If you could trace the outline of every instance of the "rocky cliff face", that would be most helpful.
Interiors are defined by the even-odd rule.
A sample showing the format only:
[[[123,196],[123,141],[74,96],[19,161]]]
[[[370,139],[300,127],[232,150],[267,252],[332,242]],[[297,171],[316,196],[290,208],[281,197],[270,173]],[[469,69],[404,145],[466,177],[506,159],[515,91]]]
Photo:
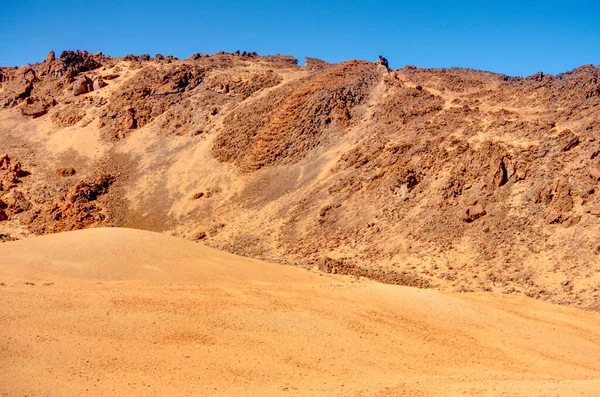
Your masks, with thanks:
[[[69,50],[56,58],[52,52],[43,63],[0,70],[0,152],[6,152],[0,163],[0,234],[4,240],[35,234],[103,225],[123,226],[169,232],[244,255],[377,279],[386,282],[463,291],[498,291],[597,309],[600,305],[600,69],[590,65],[556,76],[537,74],[523,79],[467,69],[387,69],[387,62],[350,61],[335,65],[311,58],[300,68],[293,57],[239,53],[197,54],[185,60],[162,56],[128,56],[121,59]]]

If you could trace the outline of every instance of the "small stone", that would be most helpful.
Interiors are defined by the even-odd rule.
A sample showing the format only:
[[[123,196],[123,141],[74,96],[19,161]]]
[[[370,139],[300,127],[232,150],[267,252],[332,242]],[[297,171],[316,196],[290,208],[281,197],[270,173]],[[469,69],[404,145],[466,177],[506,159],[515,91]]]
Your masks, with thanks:
[[[75,169],[71,167],[66,167],[68,168],[60,168],[56,170],[55,169],[55,174],[60,177],[67,177],[72,176],[76,174],[76,170]]]
[[[199,241],[206,239],[207,235],[207,233],[203,231],[196,233],[193,238],[194,240]]]

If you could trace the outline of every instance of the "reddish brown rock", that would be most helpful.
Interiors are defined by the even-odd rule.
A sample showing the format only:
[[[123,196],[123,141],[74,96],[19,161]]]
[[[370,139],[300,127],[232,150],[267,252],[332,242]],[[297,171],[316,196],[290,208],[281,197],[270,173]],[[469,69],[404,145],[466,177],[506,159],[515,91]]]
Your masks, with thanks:
[[[121,76],[118,74],[107,74],[100,77],[104,80],[112,80],[116,79]]]
[[[48,63],[49,63],[55,60],[55,53],[54,51],[50,51],[47,56],[45,62]]]
[[[466,211],[465,216],[463,219],[466,223],[470,223],[486,215],[487,213],[484,207],[480,204],[474,204],[473,206],[469,207]]]
[[[0,179],[7,185],[15,184],[19,182],[19,178],[29,175],[29,172],[22,169],[21,163],[10,158],[8,154],[3,154],[5,155],[0,156]]]
[[[227,132],[220,134],[216,141],[213,152],[220,161],[234,161],[244,169],[258,169],[268,165],[301,159],[309,150],[317,145],[321,135],[331,123],[343,128],[348,125],[352,108],[360,103],[366,98],[366,94],[377,80],[377,71],[372,63],[362,62],[347,62],[330,68],[305,80],[285,86],[278,90],[273,90],[248,106],[241,106],[235,114],[225,118],[224,123]]]
[[[559,142],[563,145],[562,150],[563,151],[565,152],[570,150],[577,146],[580,142],[578,136],[574,134],[571,130],[567,129],[565,129],[559,134],[558,138]]]
[[[75,82],[73,86],[73,95],[77,96],[91,92],[94,90],[93,86],[94,84],[92,80],[86,76],[80,76]]]
[[[308,59],[302,70],[293,57],[262,57],[252,52],[199,54],[181,62],[172,57],[122,64],[123,59],[74,51],[52,61],[16,68],[0,68],[0,106],[18,108],[33,117],[46,96],[58,102],[49,112],[54,123],[51,133],[29,140],[27,123],[13,131],[9,122],[2,143],[38,172],[30,178],[15,176],[15,159],[0,172],[0,196],[12,209],[4,209],[12,222],[35,234],[108,224],[157,230],[178,230],[189,236],[202,229],[208,243],[244,255],[311,266],[335,256],[325,269],[395,282],[437,286],[465,291],[503,291],[586,307],[594,303],[593,274],[598,271],[596,231],[600,225],[600,151],[598,111],[600,107],[600,69],[589,65],[556,76],[540,74],[528,79],[466,69],[422,69],[411,66],[389,72],[383,62],[346,62],[335,66]],[[41,150],[59,127],[74,126],[71,132],[100,142],[106,149],[98,159],[82,155],[77,147],[59,154]],[[73,82],[87,75],[94,86],[95,66],[102,65],[102,81],[112,81],[108,95],[72,95]],[[90,188],[96,178],[79,180],[78,175],[119,174],[119,183],[107,189]],[[58,178],[52,172],[66,163],[77,166],[77,176]],[[194,191],[185,192],[184,186],[210,186],[199,201],[191,201]],[[143,128],[139,135],[118,150],[111,140],[127,139],[132,130]],[[568,291],[551,284],[562,277],[575,280]],[[188,164],[185,183],[177,183],[182,164]],[[179,155],[189,148],[199,155],[192,161]],[[101,127],[99,138],[95,129],[84,127],[95,119]],[[63,140],[73,145],[86,144],[84,139]],[[137,194],[138,204],[130,206],[128,196]],[[88,189],[101,191],[93,201]],[[212,188],[223,192],[208,199]],[[397,270],[385,273],[379,265]]]
[[[79,51],[63,51],[60,56],[59,59],[66,70],[72,71],[74,75],[96,69],[102,66],[101,60],[102,54],[100,53],[92,55],[86,51]]]
[[[72,176],[76,174],[76,170],[74,168],[70,167],[66,168],[60,168],[55,171],[55,174],[60,177],[67,177]]]
[[[102,208],[98,201],[100,198],[108,193],[110,186],[115,180],[111,175],[103,175],[94,179],[82,181],[73,186],[69,192],[61,195],[54,201],[46,204],[30,213],[29,222],[33,231],[40,234],[60,231],[81,229],[89,227],[100,226],[106,222],[106,217],[102,212]]]
[[[304,63],[304,68],[308,71],[314,72],[315,71],[321,71],[333,65],[323,60],[316,58],[314,58],[306,57]]]
[[[572,188],[570,184],[566,179],[558,178],[553,181],[551,185],[542,190],[539,197],[538,202],[545,204],[547,209],[545,219],[549,224],[558,223],[563,223],[568,219],[574,206],[572,195]]]
[[[41,99],[37,98],[33,99],[30,96],[20,108],[22,115],[27,116],[32,118],[36,118],[41,116],[47,113],[50,108],[56,105],[54,98],[48,97]]]
[[[92,87],[93,91],[96,91],[108,85],[103,79],[101,76],[95,76],[93,79],[93,83]]]

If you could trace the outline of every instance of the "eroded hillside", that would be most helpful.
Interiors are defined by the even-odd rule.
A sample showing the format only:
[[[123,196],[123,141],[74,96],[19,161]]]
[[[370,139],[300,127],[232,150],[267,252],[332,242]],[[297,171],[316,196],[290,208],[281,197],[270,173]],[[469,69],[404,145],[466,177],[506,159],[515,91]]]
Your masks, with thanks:
[[[467,69],[420,69],[409,66],[391,72],[382,62],[350,61],[335,65],[311,58],[300,68],[293,57],[219,53],[211,56],[199,54],[183,60],[158,55],[115,58],[78,51],[49,56],[42,64],[0,69],[0,151],[7,154],[0,159],[0,231],[4,240],[73,229],[110,225],[167,232],[243,255],[373,278],[384,282],[461,291],[499,291],[594,309],[600,308],[600,155],[600,68],[588,65],[554,77],[540,73],[523,79]]]

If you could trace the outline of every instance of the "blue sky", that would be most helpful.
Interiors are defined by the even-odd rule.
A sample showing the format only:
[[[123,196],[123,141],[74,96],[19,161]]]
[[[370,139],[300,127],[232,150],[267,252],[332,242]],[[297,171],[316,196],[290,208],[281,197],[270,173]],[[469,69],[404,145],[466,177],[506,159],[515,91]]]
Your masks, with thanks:
[[[422,67],[442,67],[461,66],[523,76],[539,71],[556,74],[583,64],[600,64],[600,1],[503,1],[370,1],[339,0],[327,1],[172,1],[45,1],[13,0],[0,4],[0,65],[20,65],[43,60],[49,50],[79,49],[119,56],[131,53],[169,54],[184,58],[196,52],[209,53],[240,50],[255,51],[261,54],[288,53],[302,60],[307,55],[332,62],[354,59],[376,60],[378,54],[386,56],[394,69],[410,64]]]

